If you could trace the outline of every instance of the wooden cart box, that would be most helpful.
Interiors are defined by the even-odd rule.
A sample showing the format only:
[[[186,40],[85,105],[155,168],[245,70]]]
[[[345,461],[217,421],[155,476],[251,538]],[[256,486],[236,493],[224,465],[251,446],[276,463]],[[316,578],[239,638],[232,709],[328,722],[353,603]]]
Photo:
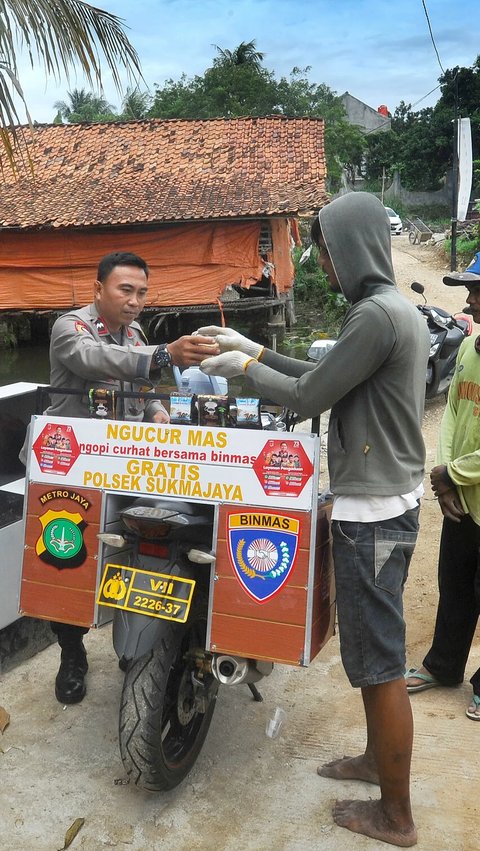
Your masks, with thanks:
[[[21,614],[89,627],[95,624],[95,607],[98,567],[97,557],[102,499],[102,493],[91,489],[79,489],[31,483],[28,490],[25,543],[20,604]]]
[[[318,507],[317,518],[310,512],[281,511],[255,507],[220,506],[209,650],[235,655],[295,665],[308,665],[334,632],[335,602],[329,526],[331,502]],[[283,583],[269,591],[267,575],[283,571],[285,576]]]
[[[212,548],[217,558],[211,570],[207,650],[295,665],[308,665],[331,635],[334,629],[335,601],[329,526],[331,503],[318,501],[319,439],[314,435],[73,419],[32,418],[32,445],[27,473],[26,533],[20,605],[22,614],[85,626],[97,626],[111,618],[113,610],[96,602],[107,556],[96,535],[101,531],[119,531],[118,512],[138,496],[209,503],[215,507]],[[125,566],[132,563],[129,548],[114,554],[108,549],[108,561]]]

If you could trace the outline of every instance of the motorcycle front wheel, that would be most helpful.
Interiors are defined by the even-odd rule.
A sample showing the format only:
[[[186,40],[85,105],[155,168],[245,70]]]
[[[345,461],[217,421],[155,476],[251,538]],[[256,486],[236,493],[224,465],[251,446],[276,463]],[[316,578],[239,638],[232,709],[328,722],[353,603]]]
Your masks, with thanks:
[[[128,776],[138,787],[150,791],[160,791],[174,788],[184,779],[194,765],[208,732],[215,706],[218,686],[212,675],[208,675],[203,700],[199,700],[194,679],[198,674],[194,652],[204,650],[207,618],[207,600],[200,594],[198,599],[194,600],[188,620],[185,624],[168,623],[160,645],[131,664],[126,672],[122,694],[119,721],[119,738],[121,757]]]

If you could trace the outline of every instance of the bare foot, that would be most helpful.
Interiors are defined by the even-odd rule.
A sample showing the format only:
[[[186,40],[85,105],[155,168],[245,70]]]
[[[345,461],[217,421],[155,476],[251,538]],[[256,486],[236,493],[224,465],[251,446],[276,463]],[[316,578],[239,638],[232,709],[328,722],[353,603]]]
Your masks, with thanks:
[[[382,806],[381,801],[336,801],[333,811],[333,817],[336,824],[351,831],[401,847],[411,847],[417,843],[417,833],[413,822],[401,829],[388,818]]]
[[[379,784],[378,772],[374,764],[363,754],[356,757],[350,757],[346,756],[320,766],[317,768],[317,772],[320,776],[327,777],[339,780],[359,780],[374,784]]]

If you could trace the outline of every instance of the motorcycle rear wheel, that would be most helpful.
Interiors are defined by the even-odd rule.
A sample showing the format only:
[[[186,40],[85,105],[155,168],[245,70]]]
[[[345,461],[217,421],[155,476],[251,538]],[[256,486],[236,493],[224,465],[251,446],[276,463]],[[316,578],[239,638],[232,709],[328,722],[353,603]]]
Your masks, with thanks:
[[[206,712],[197,710],[191,674],[196,672],[193,649],[204,650],[207,618],[207,601],[202,595],[193,602],[187,624],[168,624],[161,645],[131,664],[126,673],[122,694],[119,719],[119,739],[122,762],[131,782],[148,791],[161,791],[174,788],[184,779],[194,765],[207,735],[215,707],[218,685],[211,677],[209,684]]]

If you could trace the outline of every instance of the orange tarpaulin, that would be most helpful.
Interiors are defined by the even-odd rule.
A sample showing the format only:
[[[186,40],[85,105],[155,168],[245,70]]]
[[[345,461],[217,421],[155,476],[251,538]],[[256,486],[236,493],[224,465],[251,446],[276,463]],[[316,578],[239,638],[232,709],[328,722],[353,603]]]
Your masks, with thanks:
[[[213,303],[229,283],[248,287],[261,279],[264,263],[258,253],[261,222],[257,221],[211,223],[193,223],[143,231],[130,228],[117,228],[109,231],[61,230],[26,232],[3,231],[0,236],[0,309],[62,309],[85,304],[91,301],[98,262],[103,255],[116,250],[132,251],[143,257],[151,267],[148,304],[158,306]],[[275,267],[272,276],[279,292],[289,288],[293,281],[293,268],[289,251],[290,231],[287,219],[272,219],[273,262]]]

